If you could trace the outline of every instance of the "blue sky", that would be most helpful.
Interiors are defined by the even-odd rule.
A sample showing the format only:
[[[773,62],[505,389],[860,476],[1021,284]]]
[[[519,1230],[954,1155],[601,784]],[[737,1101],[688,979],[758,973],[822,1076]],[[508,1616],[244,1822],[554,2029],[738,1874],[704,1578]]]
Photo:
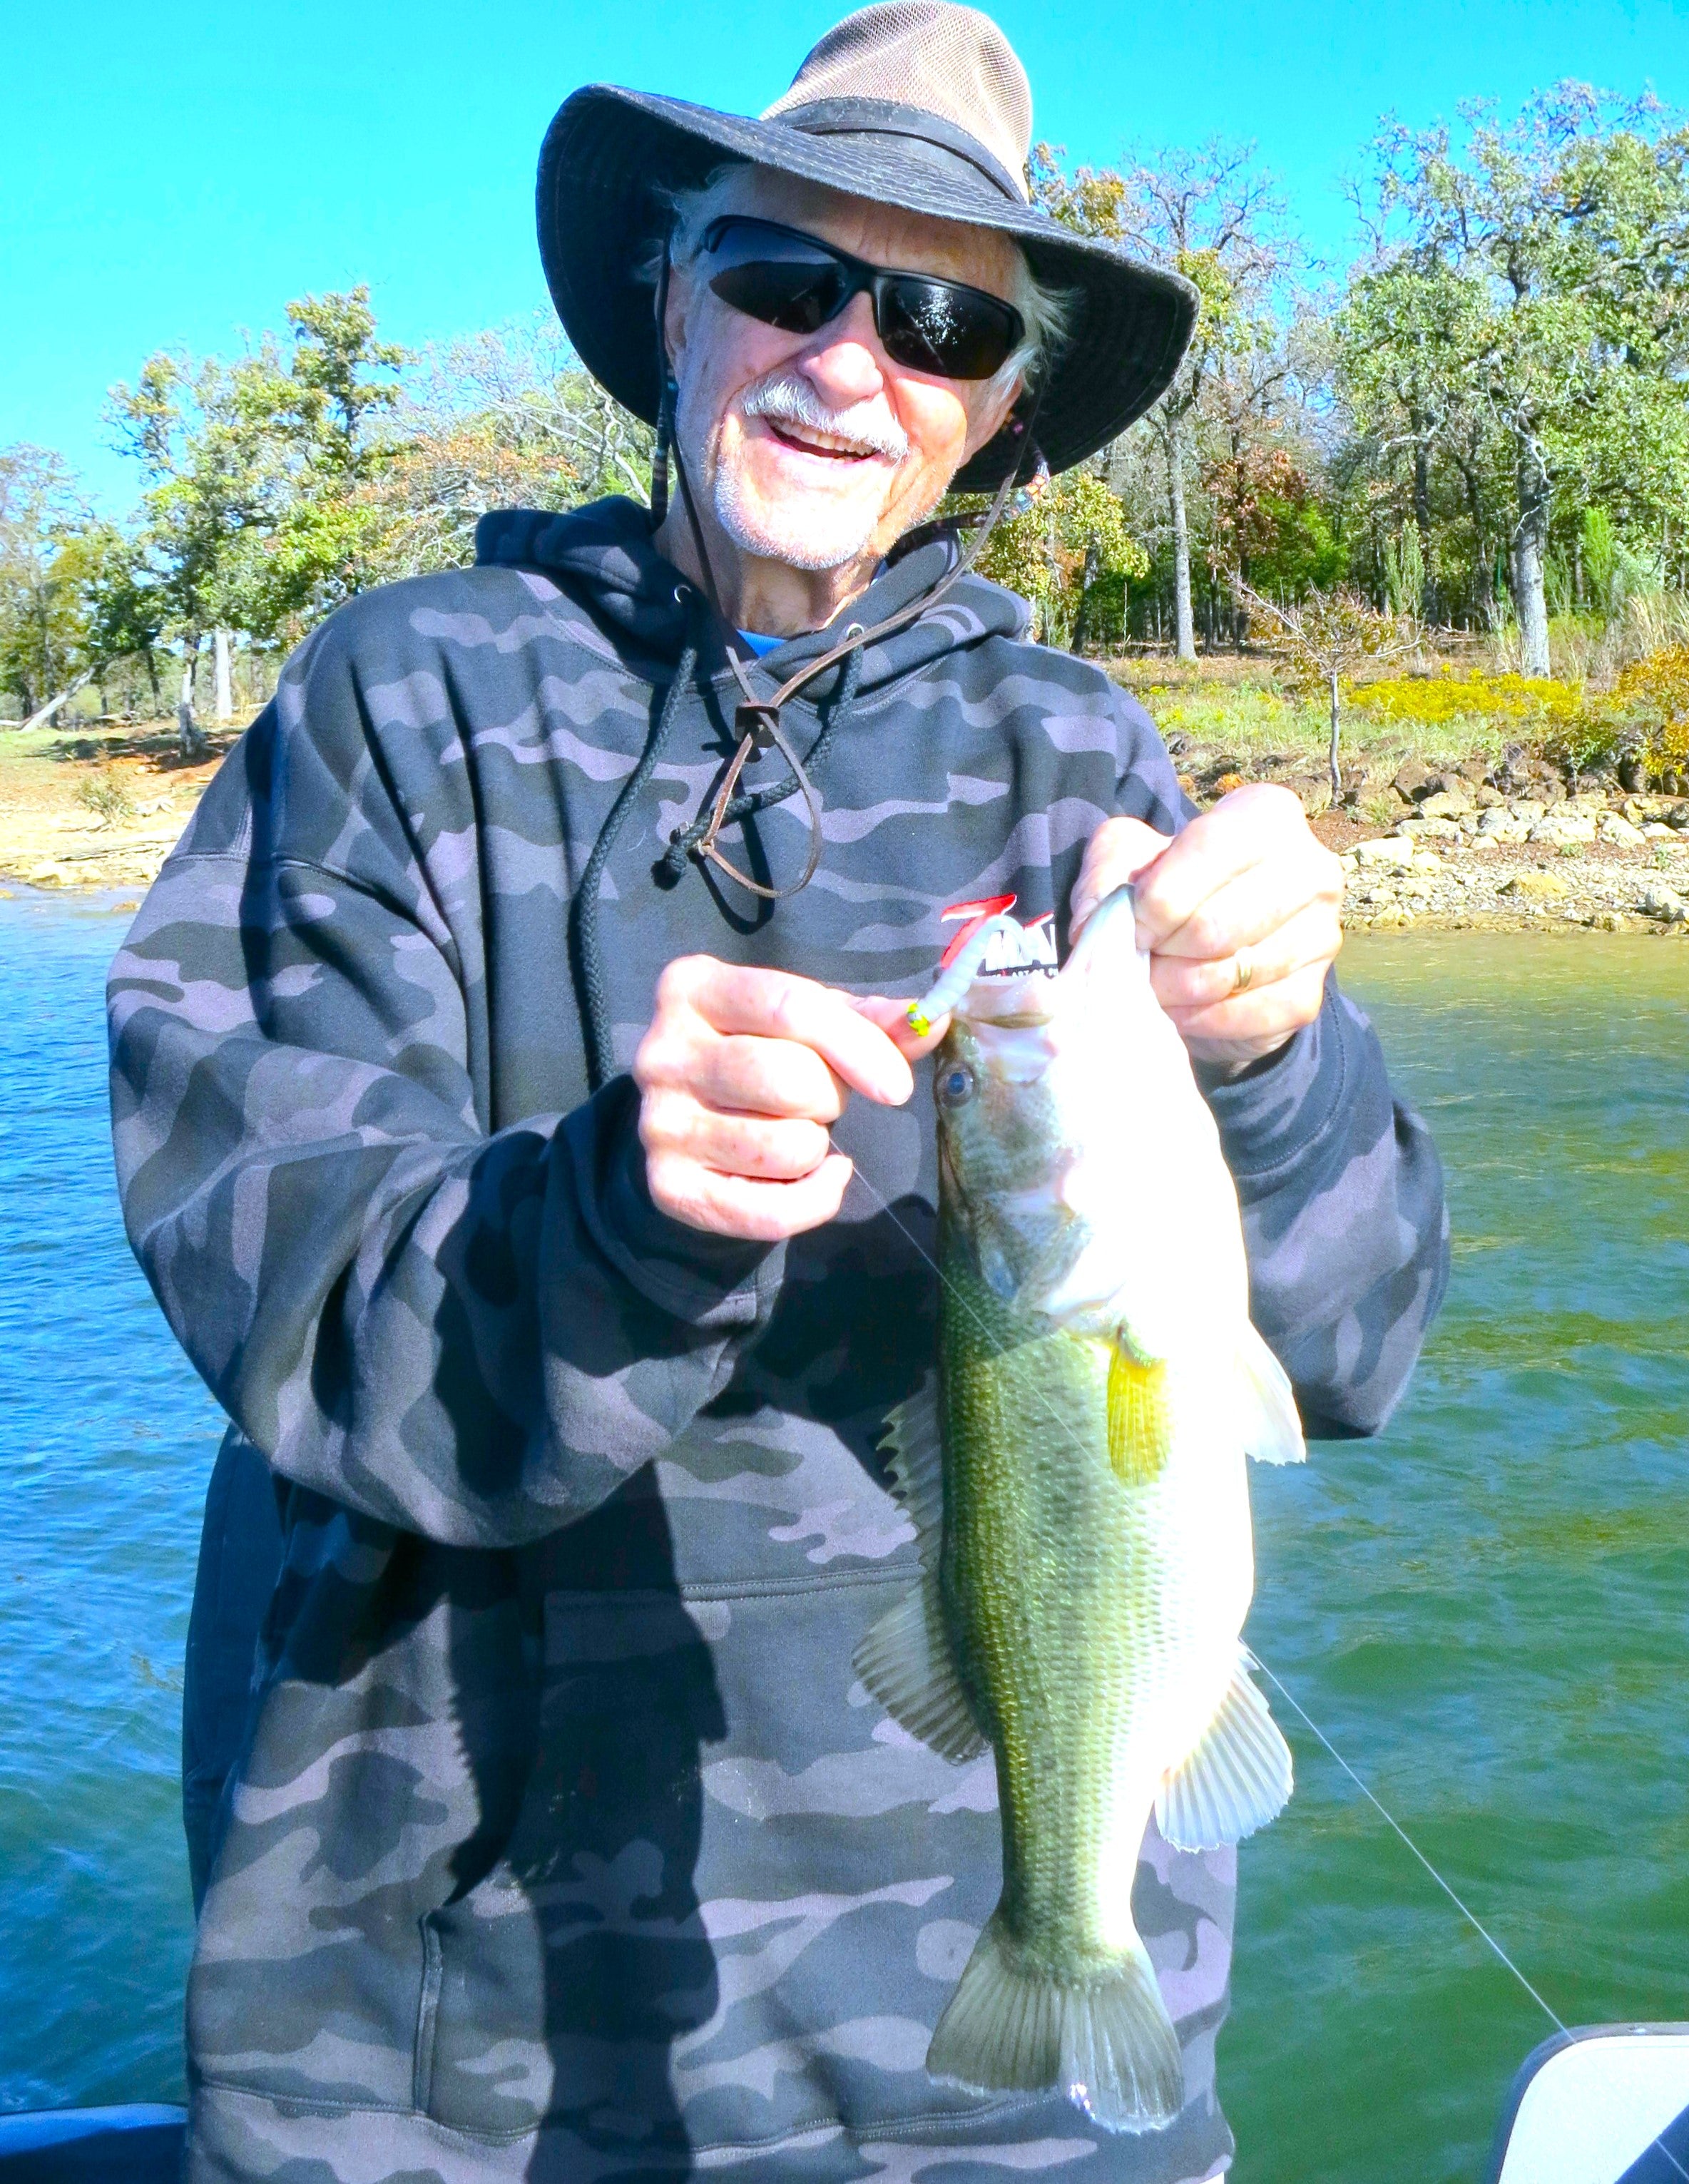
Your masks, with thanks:
[[[580,82],[611,80],[749,112],[774,98],[843,1],[502,0],[497,8],[419,0],[155,1],[144,8],[107,0],[11,1],[0,43],[9,83],[0,193],[0,443],[24,438],[63,449],[115,510],[133,497],[129,467],[105,448],[99,415],[106,389],[160,346],[229,352],[244,330],[276,325],[289,296],[369,280],[385,333],[412,344],[520,315],[545,301],[531,224],[533,159],[551,111]],[[1256,142],[1317,249],[1340,259],[1347,233],[1339,183],[1385,109],[1424,124],[1476,95],[1515,107],[1531,89],[1569,75],[1689,107],[1689,0],[1429,0],[1269,6],[1235,0],[1125,6],[1118,0],[996,0],[991,8],[1026,61],[1035,94],[1037,132],[1090,162],[1116,159],[1129,142],[1191,142],[1215,132]]]

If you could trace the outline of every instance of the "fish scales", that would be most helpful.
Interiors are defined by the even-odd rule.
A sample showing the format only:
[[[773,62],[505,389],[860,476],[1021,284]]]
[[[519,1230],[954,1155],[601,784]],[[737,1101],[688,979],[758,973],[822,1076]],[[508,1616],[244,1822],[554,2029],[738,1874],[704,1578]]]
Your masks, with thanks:
[[[1245,1667],[1239,1638],[1254,1584],[1244,1452],[1293,1461],[1304,1452],[1287,1381],[1246,1320],[1246,1279],[1235,1193],[1181,1042],[1155,1001],[1124,893],[1100,909],[1059,976],[1003,917],[972,939],[920,1011],[956,1013],[934,1069],[939,1117],[941,1314],[937,1388],[893,1420],[894,1469],[920,1531],[923,1587],[871,1631],[857,1657],[862,1679],[905,1725],[956,1759],[990,1743],[999,1778],[1003,1892],[934,2033],[927,2063],[934,2075],[988,2092],[1059,2089],[1110,2129],[1164,2129],[1179,2114],[1185,2092],[1178,2038],[1132,1917],[1131,1890],[1151,1811],[1170,1841],[1193,1850],[1236,1840],[1274,1815],[1290,1792],[1290,1755]]]
[[[1106,1451],[1108,1346],[1064,1333],[1031,1336],[960,1260],[941,1257],[946,1277],[942,1321],[945,1519],[941,1583],[946,1624],[976,1718],[995,1747],[1003,1818],[1006,1916],[1026,1949],[1063,1973],[1113,1962],[1120,1948],[1119,1911],[1099,1891],[1096,1875],[1108,1868],[1129,1887],[1152,1791],[1168,1677],[1196,1647],[1212,1654],[1212,1711],[1229,1684],[1236,1648],[1213,1635],[1216,1622],[1240,1624],[1251,1593],[1247,1522],[1225,1531],[1215,1514],[1240,1506],[1242,1458],[1229,1498],[1222,1467],[1170,1466],[1147,1485],[1123,1486]]]

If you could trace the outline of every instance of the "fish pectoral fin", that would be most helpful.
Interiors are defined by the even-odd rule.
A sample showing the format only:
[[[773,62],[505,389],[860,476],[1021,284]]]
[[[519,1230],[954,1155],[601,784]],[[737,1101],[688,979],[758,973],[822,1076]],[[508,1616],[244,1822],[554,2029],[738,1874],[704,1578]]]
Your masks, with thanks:
[[[1137,2135],[1168,2128],[1185,2104],[1185,2077],[1179,2038],[1147,1954],[1136,1938],[1111,1966],[1066,1980],[1025,1959],[1016,1948],[1001,1908],[986,1925],[932,2037],[926,2064],[933,2076],[983,2093],[1060,2091],[1106,2130]]]
[[[1241,1658],[1220,1708],[1187,1758],[1163,1783],[1156,1800],[1156,1818],[1164,1838],[1176,1848],[1196,1852],[1236,1843],[1273,1819],[1288,1802],[1293,1789],[1292,1755]]]
[[[929,1570],[935,1570],[942,1526],[943,1496],[942,1443],[936,1378],[929,1375],[923,1387],[888,1413],[880,1446],[887,1453],[892,1493],[915,1525],[923,1565]]]
[[[1291,1385],[1282,1365],[1252,1325],[1246,1321],[1236,1356],[1243,1442],[1247,1454],[1259,1461],[1277,1464],[1306,1461],[1306,1445]]]
[[[987,1748],[960,1681],[945,1631],[936,1579],[930,1576],[884,1615],[867,1631],[856,1649],[853,1664],[861,1680],[900,1726],[949,1760],[973,1759]]]
[[[1117,1476],[1127,1485],[1144,1485],[1156,1479],[1165,1466],[1171,1449],[1172,1424],[1167,1385],[1168,1369],[1164,1361],[1143,1359],[1135,1353],[1123,1329],[1111,1348],[1107,1386],[1107,1443],[1111,1463]]]

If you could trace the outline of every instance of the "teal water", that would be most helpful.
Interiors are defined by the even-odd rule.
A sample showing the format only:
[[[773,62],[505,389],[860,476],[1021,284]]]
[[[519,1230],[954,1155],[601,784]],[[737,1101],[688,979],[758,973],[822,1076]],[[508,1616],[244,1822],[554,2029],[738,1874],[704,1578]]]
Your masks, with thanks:
[[[1448,1164],[1457,1237],[1454,1288],[1407,1405],[1380,1442],[1322,1446],[1304,1472],[1255,1474],[1260,1578],[1252,1642],[1567,2021],[1689,2017],[1689,944],[1636,937],[1368,938],[1347,953],[1345,976],[1380,1020],[1399,1082],[1430,1117]],[[100,983],[122,924],[109,909],[20,895],[0,916],[0,2108],[179,2095],[178,2018],[190,1924],[176,1803],[178,1686],[198,1516],[219,1422],[172,1345],[121,1239],[107,1153]],[[1244,1850],[1235,2008],[1220,2054],[1243,2184],[1430,2184],[1475,2179],[1508,2078],[1548,2024],[1280,1701],[1299,1785],[1288,1813]]]
[[[1378,1442],[1320,1446],[1304,1472],[1255,1471],[1259,1574],[1251,1641],[1566,2023],[1689,2018],[1689,946],[1643,937],[1463,936],[1375,939],[1346,952],[1345,976],[1379,1021],[1396,1077],[1430,1120],[1448,1167],[1456,1254],[1451,1293],[1407,1402]],[[1436,2184],[1478,2174],[1508,2077],[1552,2025],[1284,1706],[1274,1702],[1296,1754],[1299,1791],[1280,1821],[1244,1848],[1234,2013],[1219,2063],[1246,2184]]]
[[[105,903],[71,903],[21,893],[0,909],[0,2109],[177,2095],[180,2089],[180,2000],[191,1929],[178,1796],[181,1669],[202,1500],[219,1429],[216,1409],[177,1351],[126,1248],[112,1177],[104,1072],[103,977],[127,920]]]

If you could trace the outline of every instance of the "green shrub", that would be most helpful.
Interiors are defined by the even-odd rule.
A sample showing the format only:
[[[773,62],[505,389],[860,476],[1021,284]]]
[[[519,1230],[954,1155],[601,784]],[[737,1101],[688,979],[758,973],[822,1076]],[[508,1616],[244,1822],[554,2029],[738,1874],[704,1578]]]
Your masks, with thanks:
[[[1640,732],[1637,753],[1651,780],[1680,786],[1689,775],[1689,645],[1678,644],[1659,649],[1622,671],[1608,699],[1615,739],[1627,727]]]
[[[75,791],[76,801],[95,815],[101,827],[122,824],[135,816],[133,805],[120,782],[105,770],[83,777]]]

